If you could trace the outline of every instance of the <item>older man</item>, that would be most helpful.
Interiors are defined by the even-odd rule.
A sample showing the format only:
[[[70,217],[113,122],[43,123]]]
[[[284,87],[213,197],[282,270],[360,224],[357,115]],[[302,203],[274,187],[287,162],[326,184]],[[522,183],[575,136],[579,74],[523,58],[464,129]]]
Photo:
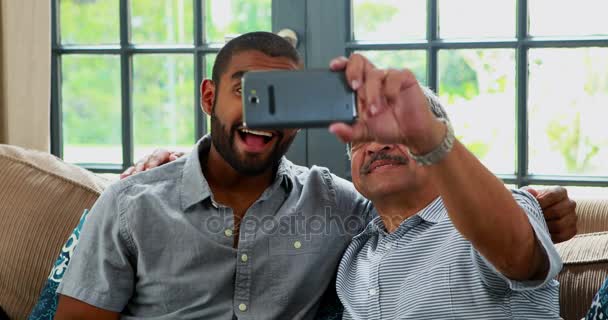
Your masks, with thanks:
[[[409,70],[378,70],[362,56],[354,55],[349,59],[342,58],[332,61],[333,70],[345,70],[348,79],[360,98],[361,119],[353,127],[343,124],[334,124],[329,129],[346,142],[351,142],[353,183],[359,192],[372,201],[378,214],[360,235],[355,237],[344,254],[339,267],[337,282],[338,295],[345,307],[345,319],[559,319],[558,283],[553,279],[561,269],[561,261],[552,243],[540,206],[533,196],[524,191],[510,191],[457,140],[444,111],[431,92],[425,93]]]

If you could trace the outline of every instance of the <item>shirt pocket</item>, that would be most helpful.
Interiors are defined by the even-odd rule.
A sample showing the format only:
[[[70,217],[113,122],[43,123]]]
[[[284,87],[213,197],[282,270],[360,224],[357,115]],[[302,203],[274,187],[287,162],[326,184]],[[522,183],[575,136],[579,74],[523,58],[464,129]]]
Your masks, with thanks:
[[[323,238],[319,237],[292,236],[281,236],[279,237],[273,237],[269,238],[269,245],[268,247],[270,256],[285,255],[317,254],[320,253],[323,245]]]
[[[425,269],[408,276],[403,280],[399,288],[397,309],[395,315],[400,318],[420,318],[428,317],[431,311],[435,319],[452,319],[452,296],[450,286],[450,264],[444,264]],[[428,307],[432,303],[432,312]]]

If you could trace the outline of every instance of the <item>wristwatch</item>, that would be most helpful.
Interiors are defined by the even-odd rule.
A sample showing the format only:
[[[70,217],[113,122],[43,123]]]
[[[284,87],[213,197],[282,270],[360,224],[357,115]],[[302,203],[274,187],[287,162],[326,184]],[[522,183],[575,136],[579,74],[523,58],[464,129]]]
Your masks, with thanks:
[[[450,122],[447,119],[441,118],[438,120],[444,123],[447,127],[446,133],[441,143],[433,150],[423,155],[416,155],[412,153],[408,150],[409,156],[420,165],[427,166],[435,164],[442,160],[451,150],[453,146],[455,138],[453,129]]]

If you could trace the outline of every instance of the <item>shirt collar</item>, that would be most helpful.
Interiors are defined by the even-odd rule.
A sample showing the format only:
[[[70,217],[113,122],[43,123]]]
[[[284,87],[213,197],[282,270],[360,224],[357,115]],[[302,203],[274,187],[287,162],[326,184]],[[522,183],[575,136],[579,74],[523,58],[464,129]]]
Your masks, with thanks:
[[[200,162],[199,154],[209,152],[211,144],[211,139],[210,135],[206,135],[197,142],[194,148],[187,157],[185,164],[182,171],[181,196],[182,211],[197,203],[211,196],[211,190],[203,174]]]
[[[395,231],[397,233],[404,228],[410,219],[422,220],[432,223],[437,223],[449,218],[441,198],[437,197],[423,209],[414,215],[403,221]],[[382,219],[374,207],[374,214],[375,216],[366,227],[363,234],[388,234]]]
[[[441,197],[436,197],[432,202],[419,212],[417,214],[419,217],[428,222],[437,223],[446,219],[449,219]]]
[[[200,159],[200,154],[205,154],[209,152],[212,140],[210,134],[204,136],[198,141],[193,149],[187,157],[185,164],[182,171],[181,196],[181,200],[182,210],[185,210],[193,205],[202,201],[212,196],[212,193],[207,181],[203,174]],[[293,164],[283,156],[280,162],[275,179],[275,183],[279,180],[287,192],[290,192],[293,186],[294,171]]]

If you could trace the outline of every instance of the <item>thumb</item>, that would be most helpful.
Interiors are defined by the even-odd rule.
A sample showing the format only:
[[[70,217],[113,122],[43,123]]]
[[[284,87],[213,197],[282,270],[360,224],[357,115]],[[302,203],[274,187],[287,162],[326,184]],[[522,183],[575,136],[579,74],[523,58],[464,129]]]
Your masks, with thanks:
[[[352,127],[346,124],[342,123],[334,123],[329,126],[329,131],[337,136],[343,143],[347,143],[353,140],[354,131]]]

